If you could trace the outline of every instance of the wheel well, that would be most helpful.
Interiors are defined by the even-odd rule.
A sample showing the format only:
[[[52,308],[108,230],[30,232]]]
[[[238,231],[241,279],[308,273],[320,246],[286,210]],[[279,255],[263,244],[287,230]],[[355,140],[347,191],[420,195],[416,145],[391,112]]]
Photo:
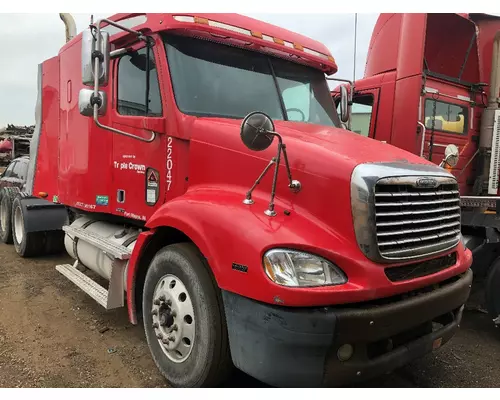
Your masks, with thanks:
[[[137,273],[135,281],[135,304],[136,312],[138,317],[142,317],[142,298],[145,279],[148,268],[152,260],[158,251],[165,246],[177,243],[193,242],[190,238],[181,231],[170,227],[160,227],[148,242],[138,262],[137,269]]]

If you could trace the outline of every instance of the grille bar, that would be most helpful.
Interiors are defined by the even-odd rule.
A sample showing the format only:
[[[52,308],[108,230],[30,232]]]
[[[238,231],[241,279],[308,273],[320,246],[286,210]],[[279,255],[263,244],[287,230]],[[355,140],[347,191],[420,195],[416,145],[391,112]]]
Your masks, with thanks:
[[[456,211],[460,211],[460,206],[456,206],[454,207],[449,207],[430,209],[419,210],[405,211],[381,212],[377,212],[376,215],[377,217],[394,216],[402,216],[415,215],[435,213],[441,212]]]
[[[374,202],[374,213],[376,229],[376,237],[379,253],[384,258],[388,260],[399,260],[422,257],[450,249],[458,244],[460,237],[460,201],[457,181],[446,177],[438,177],[434,179],[436,184],[433,188],[417,186],[418,177],[410,176],[393,179],[381,179],[375,185]]]
[[[441,233],[424,236],[418,236],[420,237],[402,239],[389,241],[379,241],[379,247],[382,246],[398,245],[402,244],[413,243],[428,241],[442,238],[448,236],[455,236],[460,233],[460,229],[455,229],[457,230],[448,231]]]
[[[446,199],[434,200],[426,201],[422,201],[400,202],[394,202],[376,203],[376,207],[398,207],[405,206],[422,206],[434,204],[451,203],[459,203],[460,199],[457,197],[458,198]]]
[[[396,226],[411,224],[421,224],[425,223],[441,221],[445,219],[449,219],[460,218],[460,214],[452,214],[448,215],[444,215],[433,218],[420,219],[416,220],[407,220],[387,222],[381,222],[377,223],[377,227]]]
[[[452,190],[448,191],[444,191],[424,192],[398,192],[394,193],[390,192],[386,193],[376,193],[376,197],[396,197],[411,196],[415,197],[422,196],[428,196],[449,195],[454,195],[459,194],[459,190]]]
[[[460,225],[460,221],[456,221],[451,223],[438,225],[439,226],[435,226],[420,228],[410,229],[395,231],[382,232],[378,233],[377,232],[377,236],[385,236],[402,235],[415,233],[420,232],[427,232],[435,230],[440,230],[446,228],[454,227],[455,226]]]
[[[444,251],[453,248],[458,242],[459,238],[458,235],[455,239],[451,239],[438,243],[410,248],[406,248],[404,249],[387,251],[382,254],[385,256],[396,256],[400,258],[404,258],[408,256],[420,253],[425,254],[430,254],[434,253],[438,251]]]

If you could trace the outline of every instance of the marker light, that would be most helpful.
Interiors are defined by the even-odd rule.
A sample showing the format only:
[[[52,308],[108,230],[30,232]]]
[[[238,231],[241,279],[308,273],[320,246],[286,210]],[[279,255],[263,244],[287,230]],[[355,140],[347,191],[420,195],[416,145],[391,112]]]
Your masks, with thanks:
[[[264,256],[263,261],[266,273],[271,280],[279,285],[295,287],[308,287],[332,285],[339,285],[347,282],[347,277],[340,268],[323,258],[312,254],[299,251],[283,249],[274,249],[267,252]]]
[[[181,15],[176,15],[172,17],[179,22],[195,23],[205,25],[227,30],[248,36],[252,36],[266,41],[275,43],[290,48],[295,49],[331,62],[335,62],[334,58],[330,55],[324,54],[308,48],[303,47],[300,43],[294,43],[286,41],[282,39],[263,34],[262,32],[253,31],[239,27],[227,24],[201,17]]]

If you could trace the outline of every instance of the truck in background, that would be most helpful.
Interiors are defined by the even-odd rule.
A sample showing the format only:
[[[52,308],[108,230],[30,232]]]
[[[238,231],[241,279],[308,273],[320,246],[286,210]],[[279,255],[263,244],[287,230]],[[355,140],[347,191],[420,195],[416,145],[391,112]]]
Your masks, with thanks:
[[[473,253],[473,269],[475,277],[484,284],[486,306],[496,324],[500,324],[500,230],[498,185],[500,158],[500,17],[484,14],[434,14],[381,14],[373,30],[366,63],[364,78],[355,82],[352,97],[351,130],[368,137],[391,144],[437,163],[442,160],[445,148],[450,144],[457,146],[459,154],[458,164],[449,169],[459,181],[462,211],[462,231],[466,245]],[[340,87],[332,92],[337,105],[340,101]],[[342,85],[351,91],[352,86]]]
[[[217,386],[235,367],[273,386],[330,386],[356,382],[388,372],[440,347],[451,338],[459,326],[472,281],[471,252],[464,247],[460,231],[458,182],[450,173],[413,154],[342,130],[325,77],[338,71],[335,61],[325,46],[306,37],[257,20],[234,14],[118,14],[95,23],[77,36],[71,16],[65,15],[68,42],[59,53],[39,66],[36,128],[32,141],[26,189],[4,188],[0,196],[12,198],[12,208],[2,208],[0,218],[10,218],[15,249],[21,257],[31,257],[65,249],[75,260],[74,265],[59,265],[55,268],[108,310],[126,306],[132,324],[142,323],[154,361],[171,386]],[[107,290],[97,282],[109,281]]]

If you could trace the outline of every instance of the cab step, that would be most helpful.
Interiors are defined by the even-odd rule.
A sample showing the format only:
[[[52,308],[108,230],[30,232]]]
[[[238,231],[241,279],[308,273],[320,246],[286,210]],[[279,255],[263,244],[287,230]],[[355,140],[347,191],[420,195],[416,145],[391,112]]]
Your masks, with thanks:
[[[63,226],[63,230],[69,235],[80,239],[98,248],[113,258],[120,260],[128,260],[131,255],[131,250],[125,247],[109,241],[102,237],[87,231],[81,228],[76,228],[69,226]]]
[[[67,278],[91,297],[98,303],[105,308],[108,309],[108,291],[103,287],[83,273],[78,270],[75,265],[64,264],[62,265],[57,265],[55,269]]]
[[[107,310],[123,307],[125,302],[125,283],[123,278],[124,270],[131,255],[131,250],[93,233],[80,228],[76,228],[69,226],[63,226],[63,229],[68,235],[88,243],[103,251],[106,255],[112,259],[112,267],[108,290],[103,287],[78,269],[79,263],[78,259],[73,265],[65,264],[56,266],[56,270],[67,278]]]

